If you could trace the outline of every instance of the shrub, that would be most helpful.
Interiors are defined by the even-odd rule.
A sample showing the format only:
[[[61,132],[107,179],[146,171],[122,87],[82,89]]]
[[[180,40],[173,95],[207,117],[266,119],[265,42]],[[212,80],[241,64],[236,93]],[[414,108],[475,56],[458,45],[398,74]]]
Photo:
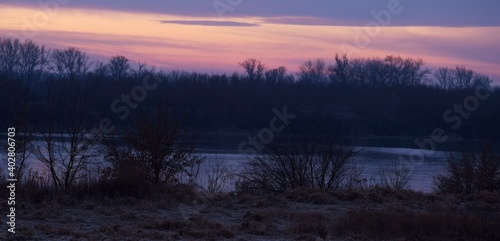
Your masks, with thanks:
[[[126,148],[117,148],[116,145],[108,144],[108,158],[115,168],[121,168],[117,165],[125,165],[132,171],[140,171],[142,178],[156,185],[161,182],[170,183],[175,183],[179,181],[180,174],[185,173],[189,176],[187,169],[201,163],[202,159],[194,154],[193,137],[185,139],[182,134],[180,122],[173,119],[160,104],[155,113],[142,115],[140,120],[136,121],[134,130],[129,130],[122,140],[126,143]]]
[[[380,172],[381,181],[382,185],[392,189],[398,190],[402,190],[408,188],[408,183],[412,174],[413,170],[411,166],[402,162],[393,163],[388,167],[384,167]]]
[[[287,190],[301,187],[328,190],[334,190],[343,186],[347,186],[359,175],[359,171],[353,163],[353,158],[357,153],[351,145],[332,140],[319,141],[319,139],[313,140],[308,140],[304,138],[293,138],[292,142],[276,141],[266,147],[264,154],[258,155],[251,158],[242,174],[242,183],[245,183],[245,188],[255,188],[267,191],[276,192],[282,192]]]
[[[488,145],[483,148],[479,154],[473,153],[463,153],[458,156],[450,154],[446,168],[448,173],[445,175],[439,175],[435,177],[437,184],[437,189],[443,192],[458,193],[465,193],[467,194],[483,190],[492,191],[500,191],[500,155],[493,153],[491,146]]]
[[[138,196],[150,189],[150,183],[144,178],[146,174],[145,174],[144,170],[138,167],[128,151],[123,150],[116,148],[109,148],[109,152],[105,159],[113,165],[105,169],[104,169],[100,178],[96,185],[97,191],[104,195],[117,196],[115,195],[122,196],[122,195],[129,196]]]
[[[227,162],[225,159],[221,159],[218,155],[210,164],[212,164],[208,169],[206,175],[206,183],[203,188],[210,193],[222,193],[228,190],[228,184],[232,178],[232,174]]]

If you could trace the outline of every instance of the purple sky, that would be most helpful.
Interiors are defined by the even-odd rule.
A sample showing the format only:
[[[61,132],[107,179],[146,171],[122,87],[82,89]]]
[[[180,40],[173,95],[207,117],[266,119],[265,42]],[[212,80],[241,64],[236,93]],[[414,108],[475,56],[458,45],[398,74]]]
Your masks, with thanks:
[[[323,58],[330,61],[336,53],[348,52],[352,57],[382,57],[391,54],[425,59],[429,67],[465,65],[498,79],[500,75],[500,13],[500,0],[473,1],[467,0],[441,1],[419,0],[361,0],[357,1],[337,0],[294,1],[288,0],[186,0],[182,1],[152,0],[140,1],[98,0],[42,0],[38,1],[14,0],[0,1],[0,35],[26,36],[23,32],[27,23],[37,21],[35,33],[27,36],[42,44],[58,48],[76,45],[96,58],[104,60],[116,54],[122,54],[135,61],[145,61],[160,68],[226,72],[239,71],[237,63],[249,57],[258,58],[271,67],[284,64],[292,71],[296,71],[301,63],[311,58]],[[386,26],[374,28],[372,24],[377,22],[376,15],[386,17],[382,13],[390,10],[391,3],[400,11],[391,14]],[[366,39],[367,30],[375,33]],[[359,35],[365,33],[365,39]],[[362,40],[362,45],[356,43]]]

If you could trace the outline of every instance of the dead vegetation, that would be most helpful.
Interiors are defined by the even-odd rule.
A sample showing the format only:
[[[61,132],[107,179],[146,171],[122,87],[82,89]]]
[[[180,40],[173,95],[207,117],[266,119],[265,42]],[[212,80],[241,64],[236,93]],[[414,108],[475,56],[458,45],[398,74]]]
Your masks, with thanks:
[[[229,193],[225,194],[203,194],[184,184],[154,191],[140,198],[134,197],[101,198],[89,197],[82,200],[68,195],[55,196],[39,202],[23,202],[18,205],[18,233],[10,240],[354,240],[498,240],[500,236],[500,193],[485,191],[471,194],[427,194],[411,191],[403,191],[379,187],[375,188],[337,191],[317,190],[301,188],[290,190],[282,194],[266,194],[262,195]],[[184,212],[181,207],[187,208],[190,212]]]

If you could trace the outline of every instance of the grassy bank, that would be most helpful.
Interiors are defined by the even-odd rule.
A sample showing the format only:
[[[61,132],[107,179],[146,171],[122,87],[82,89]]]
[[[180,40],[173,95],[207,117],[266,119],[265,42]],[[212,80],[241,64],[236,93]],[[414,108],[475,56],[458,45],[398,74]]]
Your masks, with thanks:
[[[411,191],[398,191],[376,187],[365,189],[331,192],[303,189],[294,189],[281,194],[230,193],[224,194],[204,194],[186,186],[176,186],[159,188],[146,194],[137,196],[107,197],[64,195],[42,195],[37,199],[30,200],[19,197],[16,216],[17,224],[16,234],[9,236],[9,240],[500,240],[500,194],[496,192],[481,192],[467,195],[447,194],[427,194]],[[6,208],[6,204],[2,202],[2,211]]]

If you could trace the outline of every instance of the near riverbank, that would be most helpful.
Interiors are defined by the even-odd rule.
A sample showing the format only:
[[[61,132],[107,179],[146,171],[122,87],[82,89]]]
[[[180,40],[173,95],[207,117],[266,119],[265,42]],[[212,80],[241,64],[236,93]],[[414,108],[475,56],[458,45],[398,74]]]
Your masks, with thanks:
[[[99,197],[72,195],[45,195],[40,193],[36,196],[22,197],[17,206],[17,228],[15,236],[10,236],[11,240],[276,240],[482,240],[500,240],[500,194],[496,192],[482,192],[466,195],[432,193],[428,194],[412,191],[396,191],[385,188],[374,187],[367,189],[347,190],[335,192],[301,189],[296,189],[280,194],[235,193],[219,194],[206,194],[198,192],[186,185],[164,188],[140,195],[124,197]],[[2,202],[2,210],[7,205]]]

